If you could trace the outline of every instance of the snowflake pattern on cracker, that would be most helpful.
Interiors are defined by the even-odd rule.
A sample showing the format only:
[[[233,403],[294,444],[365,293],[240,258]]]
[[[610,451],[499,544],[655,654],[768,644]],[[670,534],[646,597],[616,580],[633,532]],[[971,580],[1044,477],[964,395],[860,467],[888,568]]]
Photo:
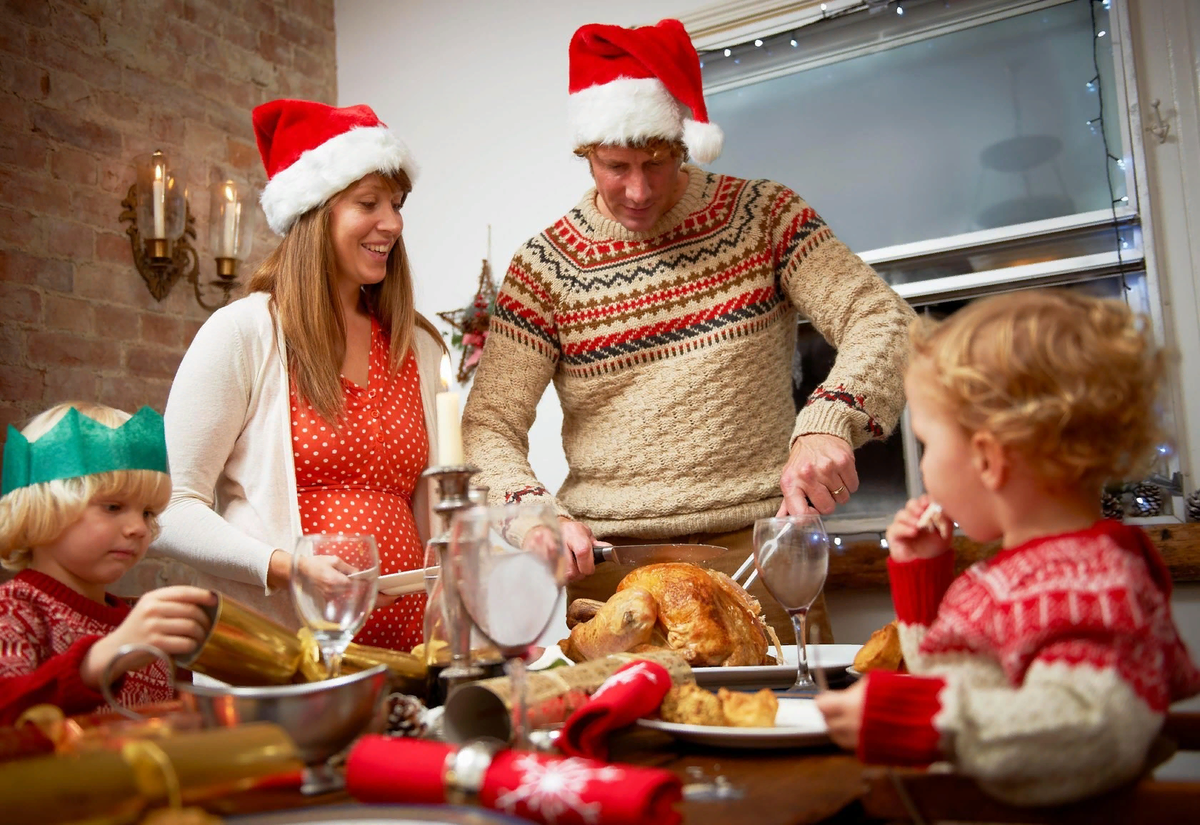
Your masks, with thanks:
[[[610,766],[597,767],[595,762],[576,758],[544,763],[539,761],[536,756],[530,755],[514,759],[513,766],[518,775],[518,786],[511,789],[499,788],[494,807],[516,815],[532,814],[550,825],[555,825],[563,814],[571,812],[587,823],[598,823],[602,807],[600,802],[585,803],[582,796],[592,782],[621,782],[625,777],[625,770]]]

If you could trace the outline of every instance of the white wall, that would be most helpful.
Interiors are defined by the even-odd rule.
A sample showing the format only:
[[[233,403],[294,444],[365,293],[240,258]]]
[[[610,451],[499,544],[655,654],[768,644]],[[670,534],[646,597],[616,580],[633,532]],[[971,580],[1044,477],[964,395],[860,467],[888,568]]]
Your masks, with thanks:
[[[491,224],[491,262],[498,283],[513,253],[525,241],[573,207],[591,185],[585,162],[572,155],[566,128],[568,45],[573,32],[583,23],[645,24],[702,7],[712,0],[611,0],[605,4],[558,0],[336,0],[338,105],[366,103],[409,145],[421,170],[405,212],[405,239],[417,281],[418,309],[437,322],[434,312],[464,308],[473,295]],[[556,490],[567,474],[560,439],[561,416],[552,387],[543,399],[531,436],[531,464],[545,485]]]

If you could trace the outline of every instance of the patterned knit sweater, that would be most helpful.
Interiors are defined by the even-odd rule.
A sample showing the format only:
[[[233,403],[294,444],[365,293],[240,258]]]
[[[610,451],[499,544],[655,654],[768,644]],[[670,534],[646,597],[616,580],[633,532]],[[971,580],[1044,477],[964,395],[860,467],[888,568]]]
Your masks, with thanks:
[[[482,468],[481,481],[506,500],[550,499],[562,513],[587,522],[596,534],[653,537],[736,530],[775,512],[781,502],[780,475],[796,435],[831,433],[857,446],[890,433],[902,411],[908,305],[835,236],[812,208],[783,185],[763,180],[742,180],[685,166],[690,182],[681,200],[647,233],[634,233],[598,212],[593,188],[573,210],[517,251],[506,274],[463,419],[467,460]],[[553,380],[563,411],[562,442],[570,473],[555,499],[536,479],[528,462],[528,434],[538,401]],[[791,370],[799,313],[839,350],[834,368],[797,416],[792,397]]]
[[[946,758],[995,796],[1017,804],[1054,804],[1081,798],[1130,780],[1138,774],[1170,703],[1200,693],[1200,675],[1175,629],[1169,606],[1171,579],[1158,552],[1142,530],[1105,519],[1084,531],[1034,540],[975,565],[953,582],[953,554],[905,563],[888,563],[905,661],[913,675],[869,673],[858,755],[865,761],[919,765]]]
[[[111,595],[103,605],[93,601],[45,574],[26,569],[0,587],[0,724],[11,725],[23,711],[37,704],[55,704],[68,715],[90,712],[105,703],[100,693],[84,685],[80,672],[81,664],[94,643],[117,628],[131,609]],[[164,663],[156,662],[142,670],[126,674],[113,688],[119,702],[129,707],[165,701],[175,696]]]

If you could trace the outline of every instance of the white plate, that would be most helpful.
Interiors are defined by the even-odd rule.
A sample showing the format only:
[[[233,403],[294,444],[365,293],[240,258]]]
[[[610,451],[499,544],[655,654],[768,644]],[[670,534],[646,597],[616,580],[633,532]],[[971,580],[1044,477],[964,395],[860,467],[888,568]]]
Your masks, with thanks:
[[[388,595],[404,595],[425,591],[425,571],[423,567],[415,570],[381,576],[378,579],[378,592]]]
[[[775,748],[815,746],[830,743],[825,720],[812,699],[780,697],[775,727],[759,727],[753,728],[678,724],[649,719],[638,719],[638,725],[667,733],[680,740],[706,745],[730,748]]]
[[[782,645],[784,663],[780,665],[733,667],[710,667],[692,668],[697,682],[703,687],[718,686],[787,686],[794,681],[796,673],[796,645]],[[851,644],[827,644],[818,646],[807,645],[810,668],[818,664],[827,676],[834,676],[852,665],[854,657],[862,646]],[[773,648],[769,652],[774,655]]]

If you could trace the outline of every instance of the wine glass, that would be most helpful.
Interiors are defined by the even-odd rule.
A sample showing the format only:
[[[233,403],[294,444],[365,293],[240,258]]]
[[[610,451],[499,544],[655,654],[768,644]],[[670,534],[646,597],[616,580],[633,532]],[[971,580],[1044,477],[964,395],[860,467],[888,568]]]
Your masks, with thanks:
[[[298,538],[292,561],[291,585],[295,607],[299,618],[310,630],[319,647],[330,679],[339,676],[344,652],[356,633],[363,627],[375,601],[380,567],[379,555],[374,537],[369,535],[309,534]]]
[[[477,629],[505,655],[513,702],[513,745],[519,749],[529,749],[525,659],[555,615],[567,575],[569,561],[562,540],[559,520],[553,506],[538,504],[509,504],[490,507],[476,506],[455,513],[451,525],[450,552],[454,554],[459,577],[459,593],[464,607]]]
[[[790,691],[813,693],[818,692],[808,667],[806,644],[806,618],[808,610],[821,591],[827,574],[829,555],[829,540],[820,517],[814,514],[758,519],[754,524],[753,541],[755,566],[767,589],[790,616],[796,636],[797,658],[797,677]]]

